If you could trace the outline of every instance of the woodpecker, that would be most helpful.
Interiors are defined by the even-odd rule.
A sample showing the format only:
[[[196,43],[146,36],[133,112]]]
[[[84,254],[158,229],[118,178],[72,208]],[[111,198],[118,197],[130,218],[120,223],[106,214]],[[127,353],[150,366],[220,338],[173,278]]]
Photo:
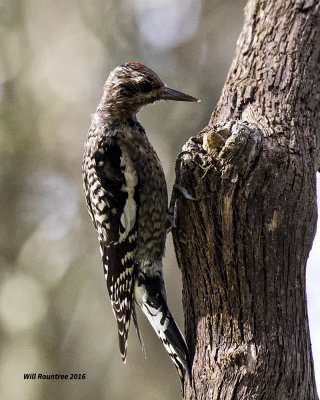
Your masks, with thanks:
[[[86,142],[82,167],[84,189],[89,214],[97,231],[106,282],[118,329],[119,347],[123,362],[126,362],[128,332],[132,315],[143,351],[143,343],[138,327],[135,309],[135,303],[140,307],[165,347],[179,374],[183,391],[185,374],[191,383],[189,357],[186,343],[168,308],[162,269],[162,261],[165,251],[168,199],[166,182],[160,161],[136,115],[141,108],[158,100],[172,100],[198,102],[197,98],[169,88],[162,81],[151,69],[139,63],[127,63],[115,68],[110,74],[104,86],[102,98],[92,118]]]

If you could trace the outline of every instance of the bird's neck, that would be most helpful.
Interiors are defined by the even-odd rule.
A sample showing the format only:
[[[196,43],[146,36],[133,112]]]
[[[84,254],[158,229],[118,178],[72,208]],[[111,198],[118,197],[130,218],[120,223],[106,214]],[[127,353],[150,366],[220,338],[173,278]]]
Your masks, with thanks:
[[[100,104],[97,110],[97,112],[103,119],[103,120],[108,122],[111,124],[126,124],[128,120],[129,121],[137,122],[137,111],[135,110],[129,110],[128,108],[124,107],[114,106],[111,104]]]
[[[108,93],[109,92],[104,92],[98,107],[97,112],[104,120],[108,120],[111,123],[117,123],[124,124],[126,120],[131,119],[129,120],[137,121],[136,115],[140,108],[136,101],[131,101],[133,102],[127,101],[121,101]]]
[[[118,129],[122,130],[126,126],[131,129],[135,128],[137,125],[143,129],[137,120],[137,116],[136,112],[128,113],[129,112],[123,113],[115,112],[115,110],[104,107],[99,106],[95,112],[92,117],[92,121],[94,121],[98,124],[105,126],[114,127],[111,129]]]

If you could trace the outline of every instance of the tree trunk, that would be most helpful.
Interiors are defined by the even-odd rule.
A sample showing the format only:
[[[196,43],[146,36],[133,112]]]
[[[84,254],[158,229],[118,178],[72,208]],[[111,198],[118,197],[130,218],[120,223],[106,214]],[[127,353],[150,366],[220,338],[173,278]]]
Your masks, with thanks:
[[[316,229],[316,172],[319,168],[320,120],[320,8],[318,0],[250,0],[245,10],[245,23],[239,39],[235,56],[221,97],[207,127],[185,145],[177,163],[177,184],[197,200],[178,195],[172,202],[175,206],[176,226],[173,230],[174,243],[183,278],[183,298],[186,321],[186,336],[193,362],[193,388],[186,386],[185,399],[256,400],[318,400],[315,384],[306,305],[305,274],[306,263]]]

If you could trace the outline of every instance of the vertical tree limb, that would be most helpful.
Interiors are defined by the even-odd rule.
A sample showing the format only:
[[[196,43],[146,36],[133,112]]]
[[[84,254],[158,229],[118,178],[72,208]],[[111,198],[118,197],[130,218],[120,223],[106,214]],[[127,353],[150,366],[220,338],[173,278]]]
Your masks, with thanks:
[[[219,102],[212,115],[208,126],[194,138],[188,141],[177,165],[177,183],[188,191],[197,201],[180,196],[175,200],[176,226],[173,235],[178,262],[182,272],[184,289],[183,294],[187,341],[192,352],[194,386],[186,388],[185,399],[228,400],[249,399],[310,400],[318,399],[315,386],[306,304],[305,267],[316,229],[316,173],[320,165],[320,5],[318,1],[273,0],[269,1],[250,0],[245,10],[245,21],[231,68]]]

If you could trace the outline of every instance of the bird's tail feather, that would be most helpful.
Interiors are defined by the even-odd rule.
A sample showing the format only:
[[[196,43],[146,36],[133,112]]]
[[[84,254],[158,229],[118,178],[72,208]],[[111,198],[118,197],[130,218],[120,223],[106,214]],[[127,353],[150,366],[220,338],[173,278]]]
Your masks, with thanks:
[[[188,349],[182,334],[176,324],[168,308],[165,298],[165,293],[163,283],[162,276],[150,278],[144,274],[140,274],[144,276],[139,278],[136,280],[135,295],[135,300],[140,306],[165,348],[177,370],[181,381],[182,391],[184,387],[184,381],[186,374],[191,386],[191,370]]]
[[[132,316],[134,323],[141,347],[142,351],[144,355],[145,358],[146,356],[146,355],[143,338],[140,331],[138,324],[137,317],[135,309],[135,304],[136,303],[132,302]]]
[[[183,392],[185,376],[186,374],[190,384],[191,384],[191,373],[189,356],[187,346],[184,339],[171,314],[168,307],[164,306],[157,310],[147,304],[143,304],[141,308],[151,324],[157,335],[163,344],[167,352],[175,366],[178,372]]]

